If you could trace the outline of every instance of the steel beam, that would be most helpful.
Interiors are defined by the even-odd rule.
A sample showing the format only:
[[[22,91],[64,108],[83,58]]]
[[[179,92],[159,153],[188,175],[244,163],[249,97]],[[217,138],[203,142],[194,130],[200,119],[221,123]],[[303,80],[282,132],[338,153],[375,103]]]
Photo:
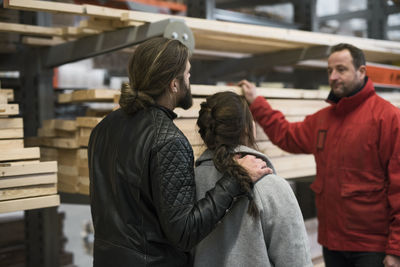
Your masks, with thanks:
[[[300,1],[298,0],[271,0],[267,1],[263,0],[245,0],[247,1],[239,0],[234,0],[232,1],[225,1],[220,3],[216,2],[216,7],[218,8],[225,9],[229,9],[245,7],[263,6],[270,5],[286,3],[292,3]]]
[[[372,12],[369,10],[359,10],[361,11],[348,12],[337,14],[318,17],[318,21],[319,23],[331,20],[338,20],[340,21],[347,20],[355,18],[363,18],[368,19],[372,16]]]
[[[187,15],[190,17],[202,18],[211,20],[214,19],[214,10],[216,5],[215,0],[188,0],[187,3]]]
[[[396,5],[398,6],[387,6],[385,12],[386,15],[394,14],[396,13],[400,13],[400,6]]]
[[[315,46],[315,47],[295,49],[291,50],[284,50],[276,52],[272,52],[263,54],[258,54],[251,57],[244,58],[238,59],[230,59],[215,65],[208,71],[208,75],[215,77],[222,76],[228,74],[233,74],[237,72],[250,71],[260,69],[267,69],[276,66],[292,65],[300,61],[310,59],[319,59],[328,57],[330,49],[330,46]]]
[[[246,14],[239,12],[231,11],[218,8],[214,9],[214,19],[219,20],[225,21],[229,21],[241,23],[252,24],[266,26],[285,28],[297,29],[301,27],[297,24],[288,23],[282,22],[278,22],[270,20],[267,18],[262,17],[254,15]]]
[[[124,48],[135,45],[151,38],[161,36],[178,39],[188,46],[192,51],[194,48],[194,38],[191,31],[182,20],[171,19],[167,19],[158,22],[150,23],[139,26],[125,28],[114,31],[105,32],[100,34],[84,37],[77,40],[69,42],[48,48],[45,57],[44,67],[50,68],[92,57]]]
[[[368,10],[369,10],[374,14],[368,20],[368,38],[381,39],[387,39],[387,16],[385,13],[387,6],[385,2],[385,1],[368,0]]]

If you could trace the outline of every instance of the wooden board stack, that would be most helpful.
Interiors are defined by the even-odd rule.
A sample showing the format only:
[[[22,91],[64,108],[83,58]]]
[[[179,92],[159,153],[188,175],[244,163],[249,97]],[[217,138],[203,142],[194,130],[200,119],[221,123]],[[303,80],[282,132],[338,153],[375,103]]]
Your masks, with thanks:
[[[9,89],[0,89],[0,213],[32,209],[55,206],[59,205],[59,197],[57,194],[57,162],[39,162],[40,154],[39,147],[35,147],[25,148],[23,138],[23,123],[22,118],[10,117],[19,114],[19,108],[18,104],[10,104],[9,101],[13,101],[13,90]]]
[[[0,266],[7,266],[11,267],[24,266],[28,266],[27,257],[27,248],[26,231],[25,220],[20,216],[15,215],[11,216],[0,217]],[[59,266],[73,266],[73,254],[65,250],[65,247],[67,240],[64,234],[64,225],[65,213],[58,213],[58,221],[52,222],[53,223],[58,223],[58,233],[53,234],[58,234],[60,250],[59,251]]]
[[[37,142],[41,147],[41,160],[58,160],[58,185],[59,191],[69,193],[89,194],[89,177],[87,159],[87,147],[91,131],[102,119],[104,114],[111,112],[114,107],[113,101],[115,95],[119,95],[120,91],[108,89],[89,89],[87,90],[77,90],[70,93],[60,94],[57,101],[62,104],[85,103],[96,103],[100,102],[107,103],[106,108],[100,110],[92,109],[88,110],[87,114],[96,116],[77,117],[76,119],[72,120],[59,119],[47,120],[43,122],[43,126],[38,131],[38,137]]]

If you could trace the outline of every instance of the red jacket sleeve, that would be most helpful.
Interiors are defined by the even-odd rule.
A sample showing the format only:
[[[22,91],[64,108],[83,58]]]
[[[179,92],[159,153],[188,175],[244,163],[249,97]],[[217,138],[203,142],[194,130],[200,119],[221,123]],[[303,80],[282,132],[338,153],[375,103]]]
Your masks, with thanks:
[[[303,122],[296,122],[292,123],[288,122],[282,113],[277,110],[273,110],[269,103],[262,96],[258,96],[253,102],[250,107],[250,109],[255,120],[263,129],[268,136],[271,142],[288,152],[293,153],[304,153],[309,154],[314,152],[313,150],[315,142],[314,140],[313,125],[313,116],[307,116]]]
[[[381,160],[384,167],[386,167],[388,180],[388,201],[390,208],[390,220],[389,235],[386,250],[386,254],[390,254],[400,256],[400,113],[396,107],[395,115],[388,119],[382,120],[381,135],[379,147]]]

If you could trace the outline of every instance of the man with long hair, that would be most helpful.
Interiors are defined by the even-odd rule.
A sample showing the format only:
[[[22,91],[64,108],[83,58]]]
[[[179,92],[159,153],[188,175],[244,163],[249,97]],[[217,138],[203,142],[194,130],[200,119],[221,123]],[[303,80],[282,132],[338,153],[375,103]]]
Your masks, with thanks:
[[[215,225],[223,218],[233,203],[236,197],[244,194],[237,180],[227,175],[221,178],[213,189],[209,191],[203,199],[196,201],[193,151],[187,139],[172,121],[177,115],[172,111],[177,107],[190,108],[192,104],[189,79],[190,75],[189,49],[178,41],[164,38],[155,38],[138,45],[128,66],[129,84],[123,85],[120,103],[121,108],[111,113],[98,124],[92,132],[88,148],[89,164],[91,209],[95,233],[94,248],[94,266],[122,266],[187,266],[191,264],[189,250],[214,229]],[[254,157],[237,158],[237,163],[247,170],[253,182],[271,171],[263,161]]]

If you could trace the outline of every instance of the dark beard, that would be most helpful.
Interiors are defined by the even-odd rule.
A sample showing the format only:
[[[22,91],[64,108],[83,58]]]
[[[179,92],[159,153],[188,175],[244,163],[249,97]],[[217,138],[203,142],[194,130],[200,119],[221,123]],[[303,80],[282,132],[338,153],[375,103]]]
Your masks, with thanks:
[[[189,109],[193,104],[193,100],[192,98],[190,84],[187,86],[184,81],[183,78],[180,85],[180,86],[185,92],[185,93],[184,97],[180,99],[177,105],[177,107],[180,107],[184,109],[185,110]]]

